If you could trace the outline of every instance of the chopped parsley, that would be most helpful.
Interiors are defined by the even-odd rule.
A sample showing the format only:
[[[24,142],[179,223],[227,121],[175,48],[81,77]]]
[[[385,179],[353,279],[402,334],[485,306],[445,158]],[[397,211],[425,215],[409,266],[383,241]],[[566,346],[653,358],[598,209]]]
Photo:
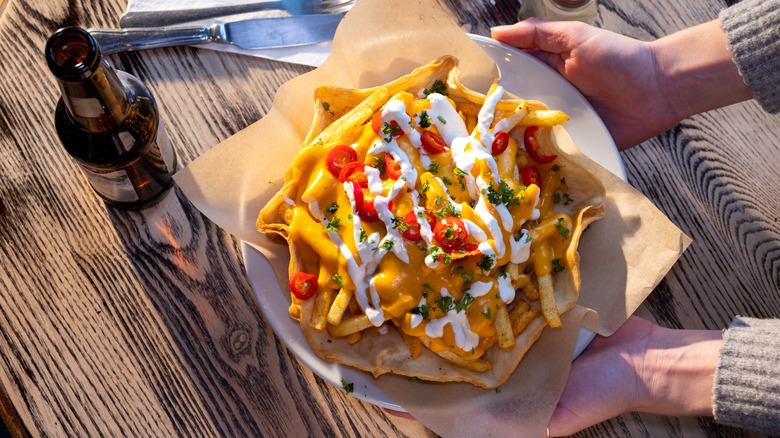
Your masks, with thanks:
[[[435,301],[437,308],[441,311],[446,314],[455,306],[455,302],[451,296],[444,296],[439,299]]]
[[[409,224],[400,216],[396,216],[392,218],[393,228],[398,229],[401,231],[404,231],[410,228],[410,224]]]
[[[454,307],[457,313],[458,312],[465,311],[468,307],[471,304],[477,299],[467,293],[465,293],[465,294],[461,300],[454,303]]]
[[[430,89],[424,89],[424,93],[426,97],[433,93],[438,93],[446,96],[448,95],[447,91],[447,85],[442,80],[436,79]]]
[[[359,241],[362,242],[366,240],[367,240],[367,233],[365,230],[361,230],[360,235]]]
[[[561,272],[566,268],[559,262],[561,261],[557,258],[553,258],[551,261],[552,267],[553,267],[553,271],[557,273]]]
[[[338,210],[339,206],[337,202],[333,202],[330,206],[326,207],[326,211],[332,214],[336,212]]]
[[[334,217],[328,224],[328,225],[322,228],[326,231],[337,231],[341,226],[340,221],[341,223],[341,219],[337,217]]]
[[[514,235],[514,240],[517,242],[519,242],[521,238],[522,238],[524,234],[522,232]],[[524,243],[530,243],[532,239],[531,239],[530,235],[525,235],[525,239]]]
[[[440,114],[439,116],[437,116],[438,119],[441,123],[446,124],[447,124],[446,118],[445,120]]]
[[[332,115],[334,115],[334,112],[330,110],[330,104],[327,102],[323,102],[322,105],[325,111],[329,112]]]
[[[433,213],[437,218],[441,219],[448,216],[457,217],[461,217],[461,213],[457,211],[454,205],[451,204],[447,206],[433,212]],[[439,198],[438,196],[435,202],[436,205],[441,205],[441,202],[439,202]]]
[[[423,283],[422,286],[423,288],[429,290],[427,291],[435,292],[433,288],[427,283]],[[427,298],[427,296],[428,292],[424,290],[423,292],[423,296]]]
[[[393,247],[393,241],[385,239],[378,248],[381,248],[386,250],[387,251],[391,251]]]
[[[566,177],[562,178],[561,178],[560,182],[562,183],[560,184],[567,185],[565,178]]]
[[[561,234],[564,241],[568,238],[570,234],[570,230],[569,229],[562,225],[563,218],[559,218],[556,224],[555,223],[555,227],[559,233],[560,234]]]
[[[466,191],[466,187],[464,183],[464,177],[468,174],[461,169],[456,167],[454,171],[454,173],[458,178],[459,185],[462,191]]]
[[[452,185],[452,183],[450,179],[448,177],[444,176],[443,175],[442,180],[445,185]]]
[[[485,318],[489,320],[493,318],[492,309],[488,308],[488,309],[481,312],[480,312]]]
[[[438,260],[441,259],[445,265],[450,264],[452,260],[451,256],[443,251],[440,247],[433,245],[428,248],[429,253],[434,260]]]
[[[390,143],[393,137],[400,135],[402,132],[401,128],[394,121],[390,123],[384,123],[381,129],[382,133],[386,135],[383,139],[386,143]]]
[[[332,277],[335,282],[342,288],[344,288],[344,282],[340,275],[338,274],[334,274]]]
[[[421,128],[426,128],[431,126],[430,116],[427,114],[427,110],[423,110],[420,114],[419,119],[420,119],[419,123]]]
[[[429,312],[434,311],[436,307],[432,308],[424,304],[422,305],[414,308],[410,310],[410,313],[422,316],[423,320],[427,320],[429,316]]]
[[[493,205],[506,205],[506,207],[510,207],[520,204],[515,192],[504,179],[500,179],[498,186],[498,190],[495,189],[491,181],[487,189],[483,189],[483,193]]]
[[[559,171],[561,168],[562,167],[557,164],[554,164],[551,168],[551,170],[555,171]]]
[[[424,194],[427,191],[431,189],[429,182],[427,180],[423,182],[423,183],[420,190],[420,194]]]
[[[498,395],[498,393],[501,393],[501,389],[497,387],[496,389],[495,387],[495,391]]]
[[[354,387],[353,383],[347,383],[342,377],[341,381],[343,390],[344,390],[346,394],[349,394],[353,392],[354,391]]]
[[[386,172],[385,161],[378,157],[376,155],[373,159],[371,166],[379,170],[380,173],[384,173]]]
[[[428,170],[432,173],[436,175],[439,171],[439,163],[435,162],[432,162]]]
[[[414,376],[410,376],[409,379],[409,381],[420,381],[420,379],[418,377]]]
[[[477,267],[478,267],[484,271],[489,271],[492,267],[494,263],[494,260],[492,256],[485,254],[483,254],[480,261],[477,265]]]
[[[468,271],[460,274],[464,282],[468,282],[472,280],[474,276],[474,272],[472,271]]]

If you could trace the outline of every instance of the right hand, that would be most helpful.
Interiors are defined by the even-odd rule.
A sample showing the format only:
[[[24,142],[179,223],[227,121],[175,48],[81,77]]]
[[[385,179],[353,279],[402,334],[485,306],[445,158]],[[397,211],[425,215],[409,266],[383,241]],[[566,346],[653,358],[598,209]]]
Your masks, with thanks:
[[[579,22],[549,22],[535,17],[512,25],[492,28],[491,36],[495,39],[527,51],[556,70],[580,90],[593,106],[606,125],[619,149],[627,149],[671,128],[683,118],[666,99],[664,79],[661,73],[652,44],[633,39]]]

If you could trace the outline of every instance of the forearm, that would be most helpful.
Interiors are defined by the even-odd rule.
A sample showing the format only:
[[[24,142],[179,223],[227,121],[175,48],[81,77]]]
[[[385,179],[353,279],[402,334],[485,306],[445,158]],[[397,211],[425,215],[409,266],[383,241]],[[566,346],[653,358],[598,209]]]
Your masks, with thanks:
[[[637,410],[656,414],[678,416],[696,415],[701,416],[713,416],[712,400],[714,376],[722,343],[722,332],[703,330],[675,330],[657,327],[649,343],[640,377],[645,386],[645,393],[639,397]]]
[[[751,99],[751,95],[740,74],[727,47],[726,38],[718,19],[707,23],[683,30],[655,41],[651,45],[662,79],[662,92],[672,108],[676,111],[679,120],[692,115]]]

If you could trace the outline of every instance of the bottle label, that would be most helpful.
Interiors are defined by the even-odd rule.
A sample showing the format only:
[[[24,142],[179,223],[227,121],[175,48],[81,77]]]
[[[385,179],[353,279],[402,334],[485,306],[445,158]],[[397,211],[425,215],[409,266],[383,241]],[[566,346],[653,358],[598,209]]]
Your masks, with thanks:
[[[140,199],[127,174],[124,170],[113,171],[106,173],[98,173],[87,169],[82,166],[83,171],[95,191],[109,199],[118,202],[135,202]]]

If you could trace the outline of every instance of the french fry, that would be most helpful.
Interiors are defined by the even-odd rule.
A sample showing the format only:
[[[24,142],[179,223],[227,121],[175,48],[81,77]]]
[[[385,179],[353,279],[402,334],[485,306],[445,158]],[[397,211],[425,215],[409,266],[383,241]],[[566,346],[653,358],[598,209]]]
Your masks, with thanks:
[[[524,302],[519,302],[510,312],[509,316],[512,326],[513,334],[515,337],[519,336],[540,313],[540,309],[531,309],[529,305]]]
[[[347,310],[349,311],[352,316],[356,315],[360,313],[360,308],[353,293],[353,295],[351,299],[348,304]]]
[[[404,333],[401,333],[405,343],[406,343],[410,351],[411,357],[415,358],[419,357],[422,352],[422,343],[419,338],[408,335]]]
[[[521,287],[521,290],[528,300],[535,301],[540,299],[540,295],[538,289],[530,281]]]
[[[288,309],[290,315],[293,319],[300,320],[300,311],[299,307],[294,304],[296,303],[291,303]]]
[[[501,348],[508,348],[516,345],[508,312],[505,305],[501,305],[497,312],[495,322],[495,327],[498,339],[498,343]]]
[[[360,332],[353,333],[347,336],[348,344],[353,345],[359,341],[361,339],[362,335],[362,331]]]
[[[371,322],[365,314],[359,314],[342,320],[338,325],[327,326],[329,334],[334,337],[344,337],[364,330],[372,326]]]
[[[550,127],[562,124],[569,120],[569,116],[564,113],[565,112],[554,110],[530,110],[517,125],[528,126],[533,126]]]
[[[559,316],[553,288],[552,277],[549,273],[538,278],[540,298],[542,313],[550,327],[561,327],[560,314]]]
[[[484,372],[492,369],[492,364],[484,359],[478,359],[474,361],[469,361],[462,358],[456,354],[447,350],[436,352],[437,355],[454,364],[463,368],[476,372]]]
[[[327,325],[327,316],[335,291],[330,288],[321,288],[316,294],[315,302],[310,325],[317,330],[324,330]]]
[[[341,321],[353,296],[353,292],[346,289],[342,288],[334,299],[327,316],[327,322],[331,325],[338,325]]]
[[[513,129],[519,122],[525,118],[528,113],[528,106],[527,101],[523,100],[512,112],[506,119],[508,126],[508,130]]]

